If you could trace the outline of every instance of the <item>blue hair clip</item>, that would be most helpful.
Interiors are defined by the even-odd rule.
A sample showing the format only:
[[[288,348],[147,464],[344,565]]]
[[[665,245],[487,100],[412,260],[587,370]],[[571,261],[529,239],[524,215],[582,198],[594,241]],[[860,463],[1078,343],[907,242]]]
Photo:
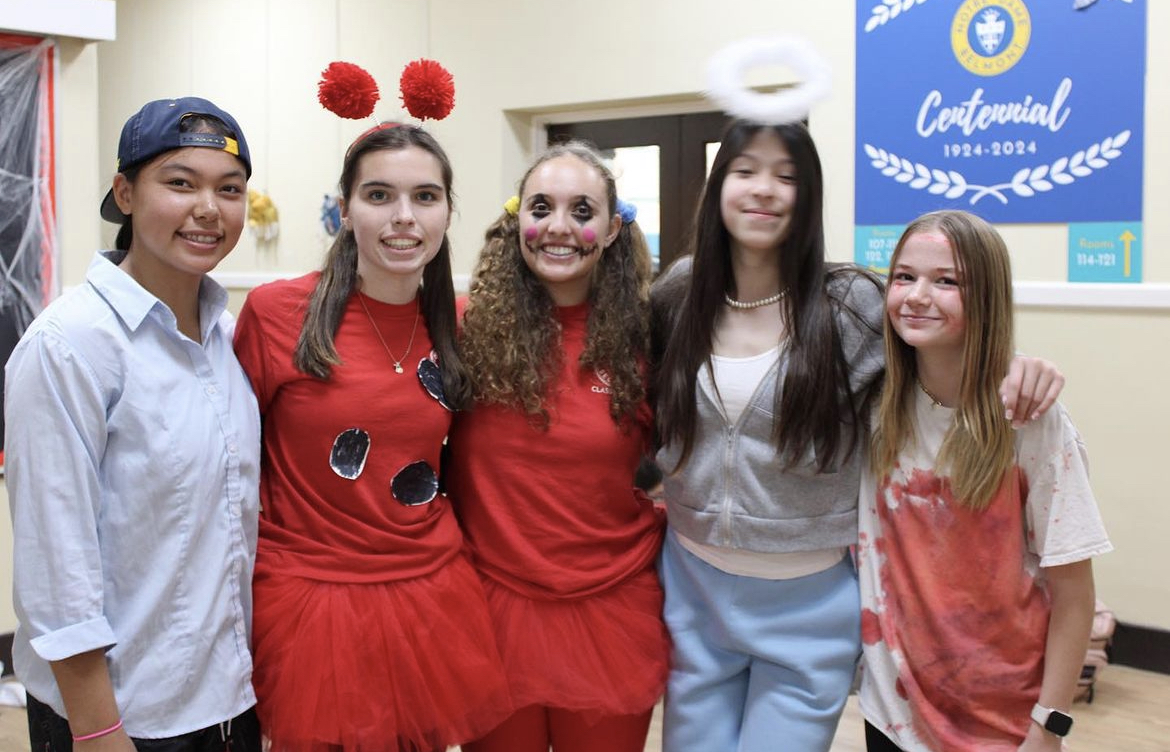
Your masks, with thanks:
[[[619,198],[617,201],[617,209],[623,223],[627,225],[633,223],[637,216],[637,208],[633,203],[625,202]]]

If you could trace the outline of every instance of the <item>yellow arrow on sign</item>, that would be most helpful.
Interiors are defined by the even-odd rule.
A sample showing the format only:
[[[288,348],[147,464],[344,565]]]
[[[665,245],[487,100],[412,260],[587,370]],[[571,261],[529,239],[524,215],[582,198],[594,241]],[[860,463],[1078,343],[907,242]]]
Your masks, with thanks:
[[[1129,278],[1131,271],[1131,243],[1138,238],[1131,232],[1127,230],[1120,235],[1120,239],[1124,244],[1124,276]]]

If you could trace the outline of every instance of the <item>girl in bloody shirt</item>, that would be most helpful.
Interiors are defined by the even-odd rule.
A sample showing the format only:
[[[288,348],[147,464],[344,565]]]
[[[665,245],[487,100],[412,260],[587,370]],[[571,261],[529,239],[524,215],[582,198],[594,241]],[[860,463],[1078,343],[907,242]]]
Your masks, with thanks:
[[[1008,252],[998,233],[979,217],[956,210],[924,215],[907,228],[892,257],[886,298],[885,339],[887,374],[876,419],[870,462],[861,481],[858,561],[861,583],[864,667],[860,697],[870,749],[945,752],[1061,750],[1061,738],[1031,719],[1033,706],[1069,712],[1095,610],[1091,557],[1111,550],[1088,481],[1086,455],[1079,434],[1060,405],[1015,432],[1004,418],[996,386],[1012,355],[1012,288]]]

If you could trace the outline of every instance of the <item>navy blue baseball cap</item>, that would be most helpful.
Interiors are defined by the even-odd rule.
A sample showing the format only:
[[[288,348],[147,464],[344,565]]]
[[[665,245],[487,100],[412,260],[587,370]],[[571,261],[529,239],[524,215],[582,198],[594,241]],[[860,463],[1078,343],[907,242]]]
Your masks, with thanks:
[[[155,100],[147,103],[124,124],[119,141],[117,171],[121,172],[144,163],[163,153],[185,147],[203,147],[223,150],[239,158],[244,164],[247,178],[251,176],[252,170],[249,150],[241,128],[232,116],[208,100],[196,97],[185,97],[176,99]],[[237,138],[232,138],[213,133],[195,132],[180,132],[180,121],[189,116],[209,116],[220,120]],[[117,205],[111,188],[101,203],[100,212],[102,218],[113,223],[122,223],[126,218]]]

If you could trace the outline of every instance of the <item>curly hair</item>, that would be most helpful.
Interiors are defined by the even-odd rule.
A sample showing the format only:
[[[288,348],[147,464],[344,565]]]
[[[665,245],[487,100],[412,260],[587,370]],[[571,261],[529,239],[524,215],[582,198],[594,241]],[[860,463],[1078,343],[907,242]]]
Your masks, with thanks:
[[[518,216],[504,212],[486,231],[484,244],[471,281],[461,340],[463,361],[472,380],[473,394],[478,401],[511,406],[529,415],[537,426],[548,427],[549,416],[544,403],[551,384],[562,366],[561,333],[552,297],[522,258]],[[581,367],[605,371],[609,377],[611,418],[620,425],[632,418],[646,397],[645,366],[649,343],[649,290],[651,263],[644,235],[636,225],[623,223],[614,242],[605,249],[593,272],[585,349],[579,360]],[[618,211],[615,179],[595,150],[580,141],[552,146],[533,163],[520,182],[520,196],[531,173],[547,160],[571,155],[597,170],[606,184],[610,216]]]

